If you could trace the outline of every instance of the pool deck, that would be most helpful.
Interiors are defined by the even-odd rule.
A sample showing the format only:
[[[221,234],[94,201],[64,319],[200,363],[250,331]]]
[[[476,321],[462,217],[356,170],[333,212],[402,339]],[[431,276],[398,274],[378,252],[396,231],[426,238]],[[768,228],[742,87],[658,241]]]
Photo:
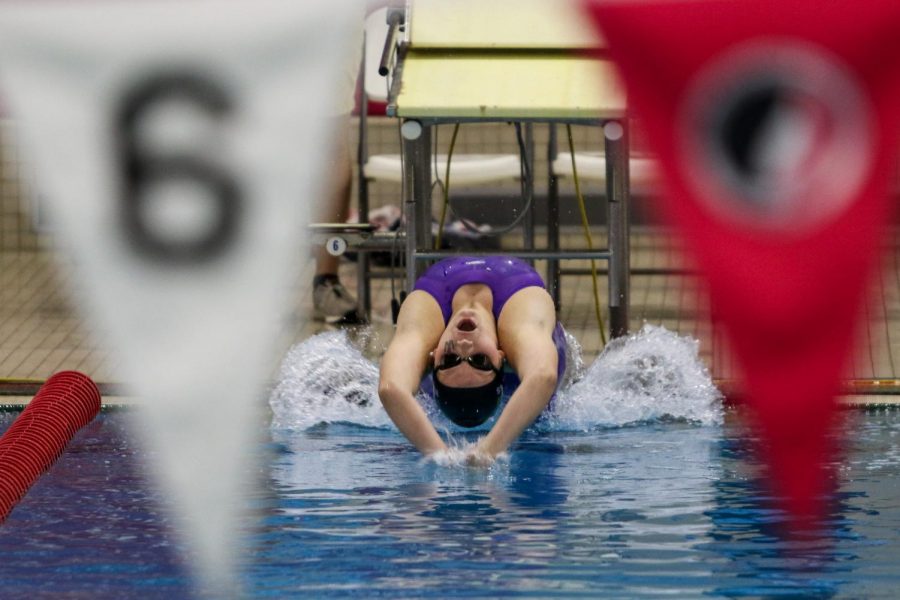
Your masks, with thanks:
[[[85,325],[70,299],[69,291],[79,284],[68,276],[71,271],[60,256],[50,251],[0,252],[0,405],[27,403],[34,388],[55,372],[71,369],[86,373],[104,386],[107,405],[132,404],[117,374],[119,367],[116,350]],[[663,326],[672,331],[699,339],[700,354],[717,380],[728,382],[739,377],[721,334],[711,322],[701,282],[690,271],[674,238],[658,228],[635,228],[632,237],[632,268],[641,273],[631,277],[630,329],[635,332],[645,323]],[[854,404],[900,405],[898,374],[900,370],[900,267],[898,237],[895,233],[885,253],[884,268],[874,282],[861,341],[849,377],[847,402]],[[562,278],[560,320],[581,343],[587,364],[598,355],[603,345],[595,317],[592,282],[590,276],[568,275]],[[314,262],[303,256],[299,261],[290,290],[294,307],[277,342],[277,356],[281,356],[292,344],[332,327],[311,319],[311,283]],[[369,355],[378,356],[393,332],[390,316],[391,280],[382,278],[372,281],[373,299],[372,329],[375,335],[359,335]],[[349,290],[355,287],[355,264],[343,262],[340,276]],[[563,243],[575,248],[584,245],[577,231],[568,232]],[[607,290],[605,276],[599,276],[599,290],[604,316]],[[589,269],[588,261],[567,261],[565,268]],[[544,263],[538,260],[535,267],[544,274]],[[515,240],[504,240],[504,247],[513,247]],[[601,238],[594,243],[601,247],[605,242]],[[605,273],[605,263],[597,266]]]

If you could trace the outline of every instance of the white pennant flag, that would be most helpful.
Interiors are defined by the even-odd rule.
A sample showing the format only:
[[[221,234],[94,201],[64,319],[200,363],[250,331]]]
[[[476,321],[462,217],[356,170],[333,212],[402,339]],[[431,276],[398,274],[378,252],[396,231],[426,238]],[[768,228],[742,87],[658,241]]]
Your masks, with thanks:
[[[226,590],[238,540],[234,532],[259,419],[261,387],[274,359],[271,346],[280,315],[286,307],[286,276],[299,254],[308,205],[323,196],[331,140],[342,132],[329,131],[328,114],[344,57],[349,53],[354,24],[354,0],[233,0],[28,2],[0,4],[0,84],[55,221],[75,261],[84,304],[95,325],[107,332],[122,361],[124,377],[144,399],[138,428],[158,459],[164,485],[178,511],[207,582]]]

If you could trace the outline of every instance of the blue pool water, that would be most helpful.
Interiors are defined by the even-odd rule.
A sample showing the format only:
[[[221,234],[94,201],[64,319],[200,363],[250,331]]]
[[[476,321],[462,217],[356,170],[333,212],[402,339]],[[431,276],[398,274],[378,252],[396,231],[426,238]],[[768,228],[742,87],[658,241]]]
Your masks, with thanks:
[[[399,598],[496,597],[650,598],[664,596],[762,598],[894,598],[900,582],[900,410],[856,411],[847,414],[847,449],[837,465],[836,482],[824,537],[788,543],[778,537],[779,514],[769,508],[754,459],[746,450],[752,439],[737,411],[725,412],[713,405],[689,372],[679,381],[665,365],[678,358],[649,344],[633,355],[610,356],[585,372],[587,383],[598,370],[610,383],[592,394],[576,386],[558,408],[559,414],[526,433],[507,459],[484,471],[425,460],[356,393],[352,410],[331,403],[336,390],[308,387],[298,406],[286,376],[273,393],[273,426],[265,429],[258,450],[264,465],[249,504],[257,517],[247,520],[249,538],[239,566],[246,597],[286,598],[373,597]],[[187,575],[184,551],[162,506],[163,500],[146,479],[150,455],[134,447],[124,412],[108,412],[81,431],[53,469],[41,479],[0,528],[0,598],[197,598]],[[655,398],[660,412],[642,394],[662,383],[680,398]],[[640,366],[641,379],[627,378],[628,364]],[[479,435],[450,432],[459,445]],[[0,431],[7,427],[16,414],[1,413]],[[359,372],[354,380],[369,385],[367,372]]]
[[[766,507],[745,446],[748,436],[733,414],[721,426],[705,427],[665,421],[580,433],[529,433],[504,466],[480,472],[423,464],[396,433],[344,424],[317,427],[305,432],[273,431],[265,449],[270,465],[252,500],[262,517],[241,566],[247,596],[272,598],[377,597],[598,597],[895,598],[900,580],[900,411],[849,414],[852,445],[843,461],[826,537],[789,553],[775,534],[776,515]],[[41,479],[0,528],[0,596],[4,598],[193,598],[180,545],[145,476],[146,463],[130,444],[121,413],[104,414],[80,434],[54,468]],[[4,429],[14,414],[0,415]]]

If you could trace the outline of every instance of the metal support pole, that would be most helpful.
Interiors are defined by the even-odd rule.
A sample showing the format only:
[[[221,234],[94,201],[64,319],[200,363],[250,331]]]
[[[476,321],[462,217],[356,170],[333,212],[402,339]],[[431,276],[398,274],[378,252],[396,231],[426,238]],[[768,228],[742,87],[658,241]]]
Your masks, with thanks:
[[[534,198],[534,165],[535,161],[533,123],[527,122],[524,126],[524,137],[526,173],[523,189],[524,192],[523,205],[528,207],[528,212],[523,219],[523,236],[524,248],[529,249],[534,249],[535,237],[535,213],[533,204]]]
[[[559,217],[558,180],[553,169],[553,163],[557,157],[557,136],[555,123],[549,125],[549,138],[547,160],[548,164],[547,227],[547,248],[552,251],[557,251],[560,246]],[[560,265],[558,260],[552,259],[547,261],[547,272],[546,281],[549,293],[558,312],[560,308]]]
[[[432,176],[432,126],[423,124],[422,135],[419,144],[419,151],[416,156],[416,172],[414,184],[416,203],[417,228],[416,243],[416,250],[433,248],[432,223],[433,219],[432,198],[433,181]],[[416,276],[421,275],[427,265],[419,265],[417,269]],[[414,283],[410,282],[410,290]]]
[[[405,120],[401,127],[405,155],[404,186],[406,196],[404,200],[407,227],[406,246],[406,291],[411,292],[416,280],[424,269],[415,258],[417,251],[431,248],[431,128],[415,120]]]
[[[611,255],[609,265],[609,297],[610,331],[611,337],[618,337],[628,334],[629,280],[630,261],[629,250],[629,230],[628,209],[630,196],[629,183],[629,150],[627,120],[620,121],[608,121],[603,128],[605,146],[607,177],[608,218],[608,247]]]

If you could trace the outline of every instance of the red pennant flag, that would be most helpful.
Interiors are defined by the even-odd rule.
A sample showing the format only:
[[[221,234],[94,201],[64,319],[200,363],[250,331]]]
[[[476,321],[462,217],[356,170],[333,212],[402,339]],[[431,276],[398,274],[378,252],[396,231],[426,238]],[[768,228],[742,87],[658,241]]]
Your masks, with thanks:
[[[682,233],[707,281],[714,315],[726,331],[745,377],[746,394],[760,426],[764,455],[775,491],[793,516],[802,519],[819,516],[827,481],[825,466],[834,451],[827,434],[835,421],[840,379],[849,363],[868,281],[876,266],[878,247],[892,211],[886,188],[894,165],[900,91],[900,4],[894,0],[753,0],[670,0],[666,1],[586,0],[586,8],[607,39],[611,56],[619,65],[632,106],[666,175],[665,212]]]

